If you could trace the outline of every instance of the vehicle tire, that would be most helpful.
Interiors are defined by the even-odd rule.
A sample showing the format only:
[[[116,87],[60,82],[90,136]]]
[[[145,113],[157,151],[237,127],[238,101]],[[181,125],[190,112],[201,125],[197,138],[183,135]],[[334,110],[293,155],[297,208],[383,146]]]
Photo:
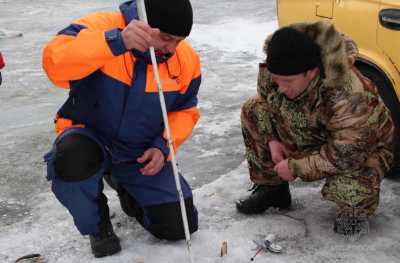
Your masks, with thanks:
[[[378,91],[385,104],[391,112],[392,118],[395,125],[395,129],[393,137],[393,146],[394,160],[392,169],[387,173],[387,177],[395,177],[400,178],[400,114],[400,103],[394,90],[391,82],[380,72],[374,68],[370,66],[363,64],[357,64],[356,62],[356,66],[361,73],[375,83],[378,89]]]

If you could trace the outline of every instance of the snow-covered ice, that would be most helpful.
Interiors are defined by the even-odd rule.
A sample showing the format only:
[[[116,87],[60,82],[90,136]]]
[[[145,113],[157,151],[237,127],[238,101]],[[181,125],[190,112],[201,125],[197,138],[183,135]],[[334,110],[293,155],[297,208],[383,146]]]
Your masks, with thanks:
[[[355,241],[333,234],[332,223],[334,216],[334,206],[322,201],[319,192],[320,185],[307,186],[303,184],[297,184],[293,187],[294,205],[289,211],[270,210],[262,215],[252,216],[241,215],[236,212],[233,201],[245,193],[244,189],[248,182],[246,164],[242,165],[214,181],[195,190],[194,195],[199,212],[200,230],[191,236],[192,252],[196,262],[207,263],[226,262],[248,262],[255,252],[255,244],[251,241],[258,235],[272,233],[276,235],[276,242],[284,247],[283,254],[260,253],[253,262],[379,262],[399,262],[399,216],[400,210],[398,206],[400,187],[386,180],[382,188],[386,190],[383,195],[381,207],[371,222],[371,232]],[[103,259],[94,259],[91,254],[87,238],[82,238],[75,229],[69,215],[48,191],[37,195],[32,203],[34,208],[24,220],[9,227],[3,227],[0,239],[0,259],[9,263],[18,256],[29,253],[38,252],[45,256],[50,262],[64,263],[77,262],[161,262],[166,263],[189,262],[185,241],[175,242],[162,241],[153,237],[136,222],[126,216],[121,212],[116,194],[110,190],[105,193],[110,197],[110,207],[115,215],[112,221],[122,241],[122,253]],[[220,258],[220,248],[223,241],[228,242],[228,255]]]
[[[320,192],[322,182],[308,183],[297,181],[292,185],[293,207],[286,211],[270,210],[261,215],[249,216],[237,214],[233,201],[246,194],[249,185],[247,168],[244,160],[239,118],[240,106],[248,97],[255,94],[258,62],[263,58],[262,47],[264,38],[277,27],[274,1],[192,0],[195,11],[195,24],[189,40],[200,53],[203,66],[203,82],[199,96],[199,101],[202,117],[193,135],[178,153],[181,169],[194,188],[194,199],[199,212],[199,231],[192,235],[192,250],[195,261],[200,263],[237,262],[249,262],[255,252],[252,240],[258,235],[272,233],[277,236],[277,243],[284,247],[282,254],[260,253],[253,262],[384,262],[400,262],[400,182],[384,180],[382,186],[381,204],[376,214],[370,221],[370,233],[355,241],[345,239],[332,231],[335,208],[333,204],[322,200]],[[40,253],[51,263],[89,262],[130,263],[189,262],[185,241],[175,242],[162,241],[153,237],[136,222],[122,213],[116,193],[107,188],[111,211],[114,215],[112,221],[122,243],[122,252],[114,256],[95,260],[90,252],[89,240],[79,235],[74,226],[70,216],[54,197],[44,176],[46,171],[41,157],[49,148],[54,137],[52,119],[54,113],[65,98],[66,92],[52,86],[41,69],[41,49],[50,38],[74,19],[90,11],[115,9],[120,1],[94,0],[81,1],[77,0],[60,1],[38,0],[0,0],[0,29],[23,33],[23,37],[0,39],[0,49],[5,57],[7,66],[3,73],[3,84],[0,91],[0,262],[13,262],[20,256],[32,253]],[[228,241],[228,255],[220,258],[220,248],[223,241]]]

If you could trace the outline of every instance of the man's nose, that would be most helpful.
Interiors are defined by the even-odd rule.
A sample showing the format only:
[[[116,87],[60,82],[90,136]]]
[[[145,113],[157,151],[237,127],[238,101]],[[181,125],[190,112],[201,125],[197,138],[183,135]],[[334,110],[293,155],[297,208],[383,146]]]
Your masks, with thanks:
[[[279,85],[279,86],[278,90],[282,93],[286,92],[287,91],[287,87],[282,85]]]

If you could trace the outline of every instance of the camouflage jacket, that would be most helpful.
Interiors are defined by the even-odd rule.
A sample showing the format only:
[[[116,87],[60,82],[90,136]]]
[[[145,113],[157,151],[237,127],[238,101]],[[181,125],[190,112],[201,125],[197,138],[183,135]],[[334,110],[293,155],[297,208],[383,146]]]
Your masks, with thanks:
[[[288,99],[282,94],[278,92],[278,85],[271,80],[270,74],[264,64],[260,64],[260,69],[258,83],[258,94],[266,103],[269,112],[265,127],[269,134],[268,140],[275,138],[284,143],[290,151],[289,167],[294,174],[306,181],[316,180],[332,175],[345,174],[368,167],[376,168],[377,172],[381,174],[385,173],[389,168],[392,157],[390,151],[393,126],[389,111],[385,106],[372,82],[361,75],[353,66],[351,58],[355,57],[357,50],[353,42],[346,39],[327,22],[318,22],[311,24],[302,23],[290,25],[293,27],[308,34],[320,45],[325,78],[317,77],[300,96],[293,100]],[[264,51],[266,51],[268,43],[268,38],[265,44]]]

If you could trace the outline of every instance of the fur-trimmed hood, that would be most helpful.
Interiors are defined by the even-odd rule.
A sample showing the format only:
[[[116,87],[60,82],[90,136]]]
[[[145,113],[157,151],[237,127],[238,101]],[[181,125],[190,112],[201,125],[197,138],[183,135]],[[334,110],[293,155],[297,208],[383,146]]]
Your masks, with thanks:
[[[320,47],[321,51],[321,58],[325,77],[323,81],[324,85],[328,87],[342,86],[349,82],[351,78],[351,73],[349,59],[349,55],[346,51],[346,44],[343,35],[337,31],[333,25],[326,21],[320,21],[313,23],[299,23],[291,24],[287,26],[308,34]],[[265,53],[267,53],[268,44],[272,36],[271,34],[266,40],[263,48]]]

